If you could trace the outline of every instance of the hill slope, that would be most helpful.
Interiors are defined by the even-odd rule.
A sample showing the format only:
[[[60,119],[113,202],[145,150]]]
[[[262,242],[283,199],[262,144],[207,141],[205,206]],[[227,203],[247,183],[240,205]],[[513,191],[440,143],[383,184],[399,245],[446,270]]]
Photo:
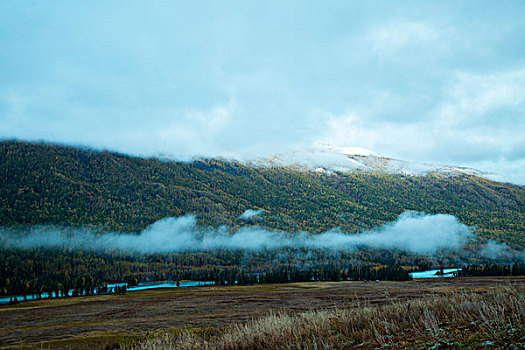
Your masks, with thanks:
[[[101,226],[109,230],[138,231],[160,218],[195,213],[201,224],[238,226],[244,224],[236,218],[247,209],[259,208],[265,210],[264,218],[259,224],[267,227],[286,230],[308,230],[318,232],[339,226],[350,232],[368,228],[392,221],[405,210],[415,210],[430,213],[448,213],[456,216],[464,223],[477,226],[476,232],[481,239],[493,238],[520,248],[525,247],[525,187],[499,183],[467,174],[453,176],[437,173],[420,176],[409,176],[379,172],[334,173],[329,175],[309,171],[277,167],[252,167],[238,163],[219,160],[200,160],[190,163],[170,162],[54,145],[5,141],[0,143],[0,225],[56,224]]]

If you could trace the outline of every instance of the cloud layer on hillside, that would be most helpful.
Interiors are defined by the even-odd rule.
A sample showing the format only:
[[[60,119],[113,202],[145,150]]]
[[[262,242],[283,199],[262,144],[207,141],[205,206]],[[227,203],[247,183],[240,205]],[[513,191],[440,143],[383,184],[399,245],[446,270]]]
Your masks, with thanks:
[[[456,251],[462,248],[473,235],[469,228],[457,220],[454,216],[441,214],[431,215],[417,212],[407,211],[400,215],[397,220],[372,230],[354,234],[347,234],[336,228],[317,235],[304,232],[293,233],[269,230],[258,227],[248,226],[233,232],[226,227],[211,228],[197,226],[195,216],[189,215],[176,218],[170,217],[156,222],[137,235],[113,233],[98,234],[86,229],[60,229],[52,227],[34,227],[28,233],[20,235],[7,228],[0,232],[0,246],[23,248],[45,247],[50,248],[68,248],[84,250],[115,250],[141,253],[203,251],[216,249],[233,250],[252,250],[277,249],[286,247],[324,249],[336,251],[353,251],[363,248],[407,251],[413,253],[431,255],[441,250]]]

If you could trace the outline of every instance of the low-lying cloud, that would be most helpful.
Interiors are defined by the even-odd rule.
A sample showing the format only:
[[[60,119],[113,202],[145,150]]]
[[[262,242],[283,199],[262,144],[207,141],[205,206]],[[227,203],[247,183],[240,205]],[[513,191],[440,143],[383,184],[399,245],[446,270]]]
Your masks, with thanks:
[[[482,246],[479,252],[479,255],[485,258],[496,260],[497,259],[515,259],[521,257],[521,256],[515,253],[507,244],[501,243],[491,240],[489,240]]]
[[[264,213],[263,210],[259,209],[256,210],[252,209],[247,209],[246,211],[241,214],[238,218],[238,219],[246,222],[257,221],[262,220],[262,217]]]
[[[155,222],[139,234],[98,233],[88,229],[64,229],[53,227],[34,227],[24,234],[17,233],[13,230],[5,228],[0,231],[0,246],[27,249],[40,247],[53,248],[67,248],[83,250],[113,250],[143,253],[158,253],[203,251],[216,249],[231,250],[252,250],[276,249],[288,247],[322,249],[341,251],[353,251],[360,248],[383,249],[398,249],[413,253],[430,255],[443,250],[455,251],[462,248],[473,236],[471,230],[454,216],[442,214],[433,215],[410,211],[405,211],[393,222],[368,231],[355,234],[347,234],[336,228],[317,235],[304,232],[293,233],[270,230],[258,227],[244,227],[234,232],[224,226],[217,228],[202,227],[197,225],[195,216],[189,215],[176,218],[170,217]]]

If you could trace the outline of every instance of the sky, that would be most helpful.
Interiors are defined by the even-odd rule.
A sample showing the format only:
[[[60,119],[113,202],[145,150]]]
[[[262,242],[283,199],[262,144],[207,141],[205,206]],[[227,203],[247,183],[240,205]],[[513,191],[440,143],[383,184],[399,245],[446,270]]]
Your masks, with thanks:
[[[184,160],[199,156],[248,158],[262,157],[324,142],[336,146],[360,146],[387,156],[405,160],[472,167],[492,173],[501,180],[525,185],[525,1],[321,1],[80,1],[4,0],[0,2],[0,139],[40,140],[110,150],[141,156],[161,155]]]

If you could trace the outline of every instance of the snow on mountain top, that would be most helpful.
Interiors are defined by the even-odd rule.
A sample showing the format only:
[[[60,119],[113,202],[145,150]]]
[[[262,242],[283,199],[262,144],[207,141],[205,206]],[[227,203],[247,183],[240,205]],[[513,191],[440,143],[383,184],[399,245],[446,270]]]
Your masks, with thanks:
[[[336,150],[325,147],[319,147],[315,146],[313,147],[301,148],[288,152],[277,154],[267,158],[263,158],[249,161],[248,164],[259,166],[275,166],[296,167],[320,172],[323,169],[330,171],[351,171],[358,167],[362,166],[361,164],[348,157],[348,155]]]
[[[337,151],[346,155],[353,156],[351,155],[358,156],[378,156],[378,154],[373,151],[360,147],[343,147],[327,146],[328,149],[332,150]]]
[[[322,173],[365,171],[382,171],[388,173],[395,173],[413,176],[424,175],[432,172],[442,174],[448,176],[461,174],[482,175],[482,173],[474,169],[414,162],[409,162],[382,156],[371,150],[365,148],[354,146],[334,146],[324,143],[319,143],[311,147],[297,149],[293,151],[279,154],[266,158],[248,161],[248,164],[255,166],[286,167],[294,167]]]

